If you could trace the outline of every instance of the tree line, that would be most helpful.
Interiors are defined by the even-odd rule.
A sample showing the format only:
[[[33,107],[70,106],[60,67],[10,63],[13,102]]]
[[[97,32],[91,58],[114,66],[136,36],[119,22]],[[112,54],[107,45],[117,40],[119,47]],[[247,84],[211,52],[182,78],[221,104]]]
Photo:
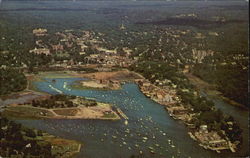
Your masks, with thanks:
[[[43,136],[43,132],[39,130],[35,130],[22,126],[22,125],[9,120],[8,119],[1,116],[0,117],[0,155],[3,157],[38,157],[38,156],[42,158],[52,158],[56,156],[52,154],[51,150],[52,146],[50,143],[43,140],[37,140],[36,137]]]

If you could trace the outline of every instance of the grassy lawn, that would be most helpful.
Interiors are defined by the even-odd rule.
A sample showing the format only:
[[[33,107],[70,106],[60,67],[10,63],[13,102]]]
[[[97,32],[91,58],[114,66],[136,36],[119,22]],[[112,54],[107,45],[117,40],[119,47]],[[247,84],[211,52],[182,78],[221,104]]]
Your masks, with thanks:
[[[2,114],[7,117],[16,118],[34,119],[38,119],[47,116],[45,117],[50,117],[54,116],[51,112],[45,109],[35,108],[31,106],[21,105],[20,106],[11,107],[11,106],[6,108]]]
[[[101,117],[106,118],[115,118],[117,116],[115,114],[111,113],[109,114],[105,114]]]
[[[72,157],[77,153],[79,152],[81,145],[81,143],[76,141],[72,140],[65,139],[53,136],[47,133],[43,133],[42,140],[43,138],[43,141],[51,143],[52,147],[52,154],[54,155],[58,155],[59,157],[66,158]]]
[[[78,110],[76,109],[57,109],[53,110],[56,114],[66,116],[75,116],[77,114]]]

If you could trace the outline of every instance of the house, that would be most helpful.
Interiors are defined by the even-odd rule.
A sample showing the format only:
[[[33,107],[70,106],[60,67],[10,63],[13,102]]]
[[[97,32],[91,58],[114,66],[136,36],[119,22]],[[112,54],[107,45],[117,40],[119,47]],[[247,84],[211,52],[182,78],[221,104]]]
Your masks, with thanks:
[[[41,54],[50,55],[50,50],[46,48],[37,48],[39,49],[36,48],[34,49],[29,51],[30,53]]]
[[[69,48],[71,48],[73,45],[73,41],[72,43],[68,42],[65,42],[66,46]]]
[[[200,129],[199,132],[202,133],[208,133],[208,128],[207,130],[208,126],[206,125],[200,125]]]
[[[65,49],[64,48],[63,45],[59,44],[55,45],[51,45],[53,50],[55,50],[57,53],[57,51],[61,51]]]
[[[47,29],[37,28],[39,29],[34,29],[33,32],[34,35],[37,36],[45,36],[47,33]]]
[[[218,140],[213,140],[208,142],[210,147],[217,148],[225,147],[228,148],[228,142],[226,140],[222,139]]]
[[[173,100],[171,96],[164,91],[162,89],[161,91],[157,91],[156,94],[156,96],[159,101],[166,102],[172,102]]]
[[[149,82],[143,82],[142,85],[146,87],[147,87],[151,86],[151,83]]]
[[[83,52],[79,52],[79,55],[85,55],[87,53]]]
[[[187,113],[187,109],[186,109],[182,108],[184,109],[173,110],[173,114],[176,115],[183,115]]]

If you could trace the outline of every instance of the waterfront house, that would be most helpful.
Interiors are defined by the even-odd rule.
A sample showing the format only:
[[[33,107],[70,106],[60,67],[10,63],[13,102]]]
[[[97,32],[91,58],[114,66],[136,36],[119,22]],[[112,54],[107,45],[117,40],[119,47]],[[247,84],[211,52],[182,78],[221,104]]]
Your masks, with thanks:
[[[199,132],[202,133],[208,133],[208,128],[207,130],[208,126],[206,125],[200,125],[200,129]]]
[[[224,147],[228,148],[228,142],[226,140],[222,139],[218,140],[213,140],[208,142],[210,147],[218,148],[221,147],[219,148]]]

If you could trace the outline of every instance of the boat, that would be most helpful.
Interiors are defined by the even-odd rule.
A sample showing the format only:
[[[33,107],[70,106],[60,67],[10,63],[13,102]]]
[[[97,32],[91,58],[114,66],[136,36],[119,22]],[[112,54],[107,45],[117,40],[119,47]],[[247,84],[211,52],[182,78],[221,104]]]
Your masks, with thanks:
[[[143,140],[147,140],[148,138],[147,137],[143,137]]]
[[[154,148],[152,147],[147,147],[151,150],[154,150]]]
[[[151,154],[155,154],[155,151],[151,150],[150,151]]]
[[[155,144],[156,148],[157,147],[161,146],[159,144]]]
[[[126,125],[128,125],[128,121],[126,119],[124,123]]]

